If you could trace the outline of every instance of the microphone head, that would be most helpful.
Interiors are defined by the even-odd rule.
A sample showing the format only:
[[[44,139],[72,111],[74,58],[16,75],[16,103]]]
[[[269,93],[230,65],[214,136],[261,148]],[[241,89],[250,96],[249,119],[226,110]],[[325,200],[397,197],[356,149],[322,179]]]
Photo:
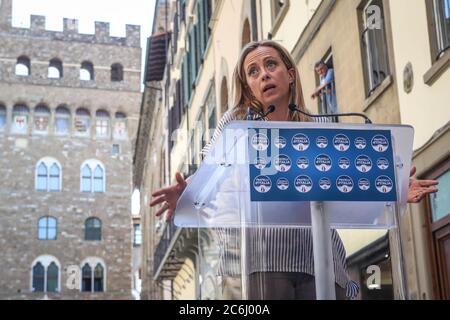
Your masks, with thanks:
[[[296,104],[292,103],[291,102],[288,106],[288,108],[292,111],[296,111],[297,109],[297,108]]]
[[[275,106],[273,105],[269,105],[268,109],[268,113],[271,113],[275,111]]]

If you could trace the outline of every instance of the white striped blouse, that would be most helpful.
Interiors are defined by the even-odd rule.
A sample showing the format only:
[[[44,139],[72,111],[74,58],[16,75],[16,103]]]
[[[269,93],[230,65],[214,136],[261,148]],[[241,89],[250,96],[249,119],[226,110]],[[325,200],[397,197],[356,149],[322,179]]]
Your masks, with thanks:
[[[301,272],[314,275],[314,264],[311,228],[290,228],[266,227],[264,228],[251,228],[247,234],[247,242],[251,247],[248,264],[248,273],[259,272]],[[240,274],[240,229],[226,228],[216,229],[220,247],[219,274],[234,276]],[[352,298],[357,295],[359,289],[355,283],[349,279],[346,270],[346,254],[344,246],[336,230],[332,228],[332,248],[336,282],[341,288],[346,288],[346,296]],[[210,142],[200,152],[203,157],[207,155],[213,145],[229,122],[237,119],[231,110],[225,113],[219,122]],[[317,122],[329,122],[327,117],[318,118]],[[264,117],[262,120],[268,121]]]

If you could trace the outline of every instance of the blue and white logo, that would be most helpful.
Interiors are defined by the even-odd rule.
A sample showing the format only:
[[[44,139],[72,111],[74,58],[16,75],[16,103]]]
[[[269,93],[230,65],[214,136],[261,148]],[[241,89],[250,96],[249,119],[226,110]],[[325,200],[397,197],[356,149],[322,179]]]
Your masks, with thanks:
[[[289,188],[289,183],[288,179],[282,177],[277,180],[277,185],[278,189],[283,190],[285,190]]]
[[[324,177],[319,180],[319,187],[324,190],[327,190],[331,188],[331,182],[329,178]]]
[[[366,143],[367,144],[365,139],[361,137],[356,137],[354,143],[355,143],[355,147],[358,149],[364,149],[366,147]]]
[[[315,159],[315,165],[316,169],[320,171],[325,172],[330,170],[332,166],[332,162],[330,157],[328,155],[324,154],[319,154]]]
[[[313,184],[311,178],[305,175],[300,175],[295,178],[295,182],[294,182],[296,190],[302,193],[306,193],[310,191],[312,188]]]
[[[337,151],[345,151],[349,149],[350,145],[350,141],[348,137],[346,135],[342,134],[337,134],[339,135],[334,136],[333,141],[333,145]]]
[[[272,183],[269,177],[261,175],[255,178],[253,182],[253,186],[257,192],[262,193],[266,193],[271,189]]]
[[[339,158],[338,162],[338,166],[342,169],[348,169],[350,166],[350,161],[349,159],[345,157],[340,157],[342,158]]]
[[[290,169],[292,164],[291,159],[286,155],[282,154],[275,157],[274,158],[274,165],[277,171],[281,172],[285,172],[289,170]]]
[[[277,148],[281,149],[285,147],[287,143],[286,139],[282,136],[277,136],[274,140],[274,144]]]
[[[391,179],[387,176],[382,175],[382,176],[377,177],[377,178],[375,181],[375,186],[378,191],[382,193],[388,193],[392,190],[393,186],[393,183]]]
[[[306,135],[302,134],[295,134],[291,140],[293,148],[297,150],[298,151],[303,151],[307,150],[310,144],[310,140],[309,139]]]
[[[253,148],[257,150],[262,151],[267,149],[269,145],[269,140],[267,136],[265,134],[259,133],[260,134],[255,134],[251,139],[251,144]]]
[[[359,155],[355,160],[355,165],[358,171],[365,173],[366,172],[370,171],[372,167],[372,161],[368,156],[364,155]]]
[[[266,167],[267,163],[265,159],[259,157],[255,159],[254,164],[256,168],[261,170],[262,169]]]
[[[342,175],[338,177],[336,181],[336,185],[339,191],[343,193],[349,193],[353,188],[353,181],[350,177],[345,175]]]
[[[358,185],[359,189],[363,190],[364,191],[368,190],[370,187],[370,182],[369,180],[365,178],[361,178],[360,180],[359,178]]]
[[[382,170],[384,170],[388,168],[389,166],[389,161],[385,158],[379,158],[376,163],[377,163],[377,167]]]
[[[372,147],[375,151],[380,152],[384,152],[388,149],[389,145],[389,143],[386,137],[382,135],[376,135],[372,138],[371,143]]]
[[[297,165],[300,169],[304,169],[308,168],[309,164],[309,160],[305,157],[302,157],[298,158],[296,163]]]
[[[327,138],[323,136],[320,136],[316,138],[316,143],[317,147],[322,148],[326,148],[328,144],[328,142]]]

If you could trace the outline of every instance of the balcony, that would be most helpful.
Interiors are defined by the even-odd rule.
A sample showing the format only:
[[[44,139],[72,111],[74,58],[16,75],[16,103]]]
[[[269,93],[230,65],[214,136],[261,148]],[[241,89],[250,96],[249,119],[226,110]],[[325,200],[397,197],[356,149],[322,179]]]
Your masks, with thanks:
[[[154,278],[173,279],[177,274],[185,262],[185,258],[191,258],[192,252],[197,252],[197,230],[189,228],[180,228],[176,226],[172,219],[167,225],[159,242],[154,253]]]

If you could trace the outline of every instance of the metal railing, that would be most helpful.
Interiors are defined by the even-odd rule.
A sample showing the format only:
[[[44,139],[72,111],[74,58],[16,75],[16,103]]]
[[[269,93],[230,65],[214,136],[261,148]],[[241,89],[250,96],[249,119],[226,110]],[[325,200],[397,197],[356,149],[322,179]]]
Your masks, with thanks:
[[[166,254],[169,249],[170,244],[178,228],[174,223],[174,222],[173,218],[166,226],[163,232],[163,234],[156,248],[154,255],[154,273],[155,275],[164,262],[164,258]]]

